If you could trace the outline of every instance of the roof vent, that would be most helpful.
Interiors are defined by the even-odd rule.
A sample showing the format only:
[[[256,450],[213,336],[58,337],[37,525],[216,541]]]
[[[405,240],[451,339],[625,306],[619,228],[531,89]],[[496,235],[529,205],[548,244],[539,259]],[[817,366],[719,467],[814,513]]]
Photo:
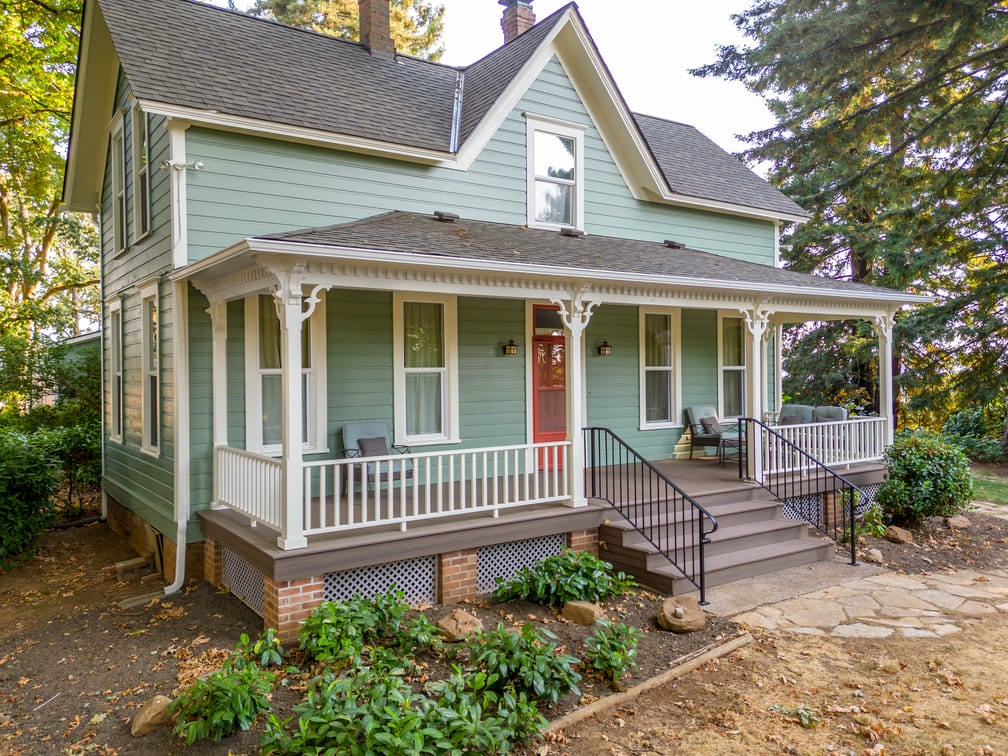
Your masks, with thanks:
[[[438,210],[434,212],[434,216],[439,222],[453,223],[461,217],[457,214]]]
[[[581,238],[585,235],[585,231],[570,227],[562,227],[559,232],[561,236],[569,237],[574,238]]]
[[[681,242],[667,239],[663,242],[665,246],[671,249],[685,249],[685,244]]]

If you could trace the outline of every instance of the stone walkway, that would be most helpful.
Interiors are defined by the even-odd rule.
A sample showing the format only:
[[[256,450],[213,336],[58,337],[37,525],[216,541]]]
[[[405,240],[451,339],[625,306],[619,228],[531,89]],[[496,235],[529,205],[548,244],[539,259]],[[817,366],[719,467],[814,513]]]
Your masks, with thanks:
[[[912,576],[884,573],[851,580],[797,597],[764,606],[736,615],[733,619],[750,627],[798,633],[843,637],[884,638],[898,632],[907,637],[936,637],[953,633],[987,615],[1008,611],[1008,572],[1000,571],[984,574],[968,571]]]

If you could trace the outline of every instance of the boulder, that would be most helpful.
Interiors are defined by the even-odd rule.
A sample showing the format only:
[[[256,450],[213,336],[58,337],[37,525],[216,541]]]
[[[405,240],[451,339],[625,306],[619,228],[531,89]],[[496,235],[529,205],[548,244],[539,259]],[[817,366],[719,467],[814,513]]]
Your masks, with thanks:
[[[905,529],[892,525],[887,526],[884,536],[885,539],[891,542],[899,544],[907,544],[913,542],[913,536],[911,532]]]
[[[863,558],[866,561],[880,564],[884,562],[884,557],[879,549],[873,548],[864,553]]]
[[[143,705],[134,717],[131,726],[131,734],[136,738],[150,733],[169,725],[173,719],[169,708],[173,700],[163,695],[157,695]]]
[[[483,632],[483,624],[480,619],[460,608],[456,608],[440,619],[436,624],[450,642],[460,641],[478,632]]]
[[[657,622],[662,629],[678,633],[684,633],[702,630],[706,623],[706,615],[696,598],[691,595],[684,595],[669,598],[664,601],[657,615]]]
[[[596,604],[584,601],[570,601],[564,604],[561,614],[563,617],[573,623],[580,625],[592,625],[599,619],[604,616],[603,610]]]
[[[953,530],[968,529],[971,523],[968,518],[962,515],[955,515],[945,519],[945,524],[948,528]]]

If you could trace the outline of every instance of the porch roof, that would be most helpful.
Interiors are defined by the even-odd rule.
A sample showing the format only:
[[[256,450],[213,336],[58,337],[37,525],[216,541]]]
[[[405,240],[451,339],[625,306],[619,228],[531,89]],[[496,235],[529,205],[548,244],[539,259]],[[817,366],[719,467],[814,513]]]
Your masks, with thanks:
[[[592,280],[644,285],[741,292],[751,297],[763,293],[837,300],[882,303],[893,312],[903,305],[930,302],[931,298],[890,289],[811,275],[667,244],[593,235],[567,236],[557,232],[469,219],[440,220],[434,216],[396,210],[353,222],[265,235],[249,239],[177,272],[175,278],[214,279],[255,265],[258,254],[377,262],[412,267],[445,267],[475,271],[545,275],[588,282]]]

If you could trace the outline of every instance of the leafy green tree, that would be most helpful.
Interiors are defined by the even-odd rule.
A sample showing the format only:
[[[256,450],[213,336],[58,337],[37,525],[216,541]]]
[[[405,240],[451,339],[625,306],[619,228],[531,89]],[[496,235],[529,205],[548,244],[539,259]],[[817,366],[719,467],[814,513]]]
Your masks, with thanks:
[[[902,315],[895,330],[896,372],[914,420],[936,425],[953,409],[976,403],[984,406],[1008,394],[1008,108],[1008,7],[997,0],[922,1],[908,4],[899,0],[759,0],[734,20],[753,45],[721,47],[717,61],[693,73],[737,80],[765,98],[777,120],[775,127],[748,135],[747,159],[769,165],[771,180],[812,213],[811,222],[791,229],[784,241],[784,258],[790,268],[936,296],[936,304]],[[871,395],[877,374],[868,325],[844,323],[792,330],[789,367],[792,390],[823,370],[824,344],[837,360],[824,392],[840,393],[852,381],[856,393]]]
[[[0,0],[0,229],[0,400],[20,402],[31,392],[37,360],[54,337],[76,334],[82,322],[98,316],[97,262],[98,236],[90,217],[62,212],[60,202],[74,81],[81,12],[81,0]]]
[[[256,0],[250,12],[286,24],[312,30],[345,39],[359,40],[359,20],[357,0]],[[438,61],[445,51],[441,41],[444,28],[444,7],[426,0],[392,0],[390,25],[392,36],[398,50],[414,56]]]

